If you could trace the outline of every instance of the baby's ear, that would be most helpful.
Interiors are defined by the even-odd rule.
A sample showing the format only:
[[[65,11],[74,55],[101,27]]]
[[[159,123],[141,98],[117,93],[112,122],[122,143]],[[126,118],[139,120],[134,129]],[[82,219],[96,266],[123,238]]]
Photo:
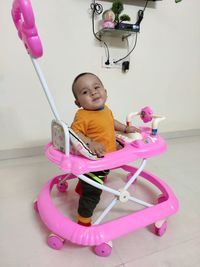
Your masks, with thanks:
[[[73,102],[80,108],[81,106],[78,100],[77,99]]]

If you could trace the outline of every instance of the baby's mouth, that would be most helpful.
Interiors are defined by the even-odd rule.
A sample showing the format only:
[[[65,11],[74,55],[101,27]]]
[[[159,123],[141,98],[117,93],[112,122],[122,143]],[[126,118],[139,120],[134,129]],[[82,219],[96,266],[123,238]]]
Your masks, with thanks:
[[[101,97],[96,97],[98,98],[95,98],[91,101],[95,102],[101,100]]]

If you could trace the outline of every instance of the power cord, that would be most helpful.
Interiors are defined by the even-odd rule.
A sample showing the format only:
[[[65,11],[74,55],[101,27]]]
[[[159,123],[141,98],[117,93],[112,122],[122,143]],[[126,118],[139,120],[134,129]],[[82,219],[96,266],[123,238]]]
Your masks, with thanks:
[[[95,2],[95,0],[93,0],[93,3],[91,3],[90,7],[92,11],[92,28],[93,34],[96,39],[104,44],[107,54],[107,59],[105,63],[107,65],[111,64],[110,63],[110,55],[109,51],[108,46],[105,41],[103,41],[99,38],[95,32],[94,21],[94,17],[95,15],[99,15],[103,12],[103,8],[101,4]]]
[[[138,13],[138,18],[136,23],[134,24],[138,26],[139,26],[144,16],[144,13],[146,8],[149,1],[150,0],[146,0],[145,6],[144,6],[143,10],[139,10]]]
[[[143,19],[145,10],[148,4],[149,0],[146,0],[143,10],[139,10],[138,13],[138,18],[136,23],[134,24],[137,25],[139,27],[142,20]],[[113,62],[114,63],[116,64],[117,63],[123,60],[129,56],[134,50],[136,46],[137,42],[137,33],[136,33],[134,45],[132,49],[131,49],[127,55]]]
[[[144,12],[148,4],[149,0],[146,0],[146,1],[143,11]]]
[[[136,32],[134,46],[133,47],[125,57],[124,55],[124,57],[117,60],[112,63],[116,63],[115,64],[125,59],[126,58],[132,53],[136,46],[137,42],[137,36],[138,36]]]

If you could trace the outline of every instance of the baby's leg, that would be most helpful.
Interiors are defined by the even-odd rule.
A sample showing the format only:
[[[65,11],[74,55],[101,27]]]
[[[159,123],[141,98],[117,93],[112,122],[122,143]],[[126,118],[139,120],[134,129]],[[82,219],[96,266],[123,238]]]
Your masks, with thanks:
[[[78,217],[78,223],[86,226],[90,226],[91,224],[93,212],[100,200],[100,195],[101,197],[102,190],[99,189],[81,180],[80,181],[81,191],[80,200],[79,198]],[[108,171],[100,171],[102,172],[98,172],[86,174],[87,177],[96,181],[102,184],[105,177],[108,173]]]
[[[81,187],[81,191],[82,193],[79,200],[78,215],[79,213],[78,219],[78,223],[84,225],[90,226],[91,224],[91,218],[93,214],[93,212],[100,200],[100,196],[102,192],[103,191],[90,185],[83,181],[80,181]]]

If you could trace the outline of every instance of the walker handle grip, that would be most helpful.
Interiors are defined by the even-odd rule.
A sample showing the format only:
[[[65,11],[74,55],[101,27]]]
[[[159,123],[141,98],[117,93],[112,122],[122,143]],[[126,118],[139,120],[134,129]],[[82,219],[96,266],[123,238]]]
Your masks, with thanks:
[[[152,128],[152,135],[156,135],[157,133],[158,128],[158,124],[163,120],[166,118],[163,116],[157,115],[153,115]]]
[[[30,0],[14,0],[12,6],[12,8],[11,12],[14,23],[17,29],[19,38],[21,39],[24,44],[27,51],[33,58],[38,58],[42,56],[43,54],[43,50],[41,41],[38,35],[37,29],[35,23],[34,15],[31,4]]]

